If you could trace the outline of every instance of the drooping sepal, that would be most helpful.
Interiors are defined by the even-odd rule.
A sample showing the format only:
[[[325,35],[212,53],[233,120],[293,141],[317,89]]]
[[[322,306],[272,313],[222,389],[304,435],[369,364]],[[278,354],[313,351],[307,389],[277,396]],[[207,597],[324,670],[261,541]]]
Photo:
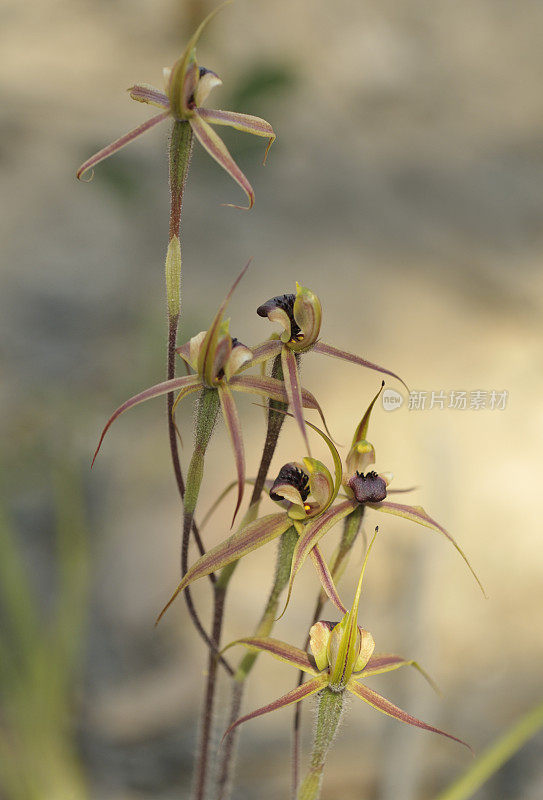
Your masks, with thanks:
[[[442,730],[428,724],[407,713],[374,691],[352,679],[346,687],[351,693],[382,713],[404,723],[441,735],[459,743],[468,749],[473,752],[469,744],[458,738]]]
[[[367,503],[370,508],[404,518],[429,528],[444,535],[452,544],[464,561],[475,579],[485,597],[486,595],[484,588],[480,580],[464,552],[450,533],[442,526],[427,514],[427,512],[420,506],[411,506],[384,501],[379,503]]]
[[[231,643],[224,648],[223,652],[232,647],[239,644],[244,646],[251,650],[259,652],[267,652],[275,658],[303,671],[304,672],[313,676],[317,676],[321,670],[315,662],[313,658],[304,651],[292,645],[270,637],[262,637],[254,636],[239,639]]]
[[[327,680],[325,676],[320,676],[308,681],[275,701],[240,718],[231,725],[224,734],[223,739],[230,735],[234,729],[245,722],[276,710],[295,704],[320,691],[326,686]]]
[[[267,515],[242,527],[232,535],[199,558],[187,572],[168,602],[161,612],[157,619],[157,623],[179,594],[188,586],[200,579],[236,561],[267,543],[277,538],[291,526],[291,521],[284,512],[283,513]]]

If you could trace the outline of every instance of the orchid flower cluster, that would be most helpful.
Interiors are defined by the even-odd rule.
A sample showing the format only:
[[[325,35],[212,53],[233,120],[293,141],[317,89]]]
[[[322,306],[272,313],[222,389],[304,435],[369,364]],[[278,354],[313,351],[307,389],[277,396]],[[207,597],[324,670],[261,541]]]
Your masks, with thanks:
[[[252,207],[255,193],[211,125],[227,125],[268,139],[267,153],[276,135],[266,120],[236,112],[206,109],[203,104],[212,89],[221,83],[216,73],[197,64],[196,44],[213,13],[199,26],[179,60],[165,72],[165,93],[143,83],[129,89],[131,99],[160,108],[160,113],[86,160],[77,173],[79,178],[142,133],[170,117],[172,123],[170,154],[171,213],[166,265],[166,293],[168,304],[168,378],[128,398],[108,419],[96,450],[95,459],[111,424],[123,413],[147,400],[164,395],[168,397],[168,425],[173,467],[183,504],[183,528],[180,581],[158,617],[158,621],[178,596],[184,596],[193,622],[208,647],[209,663],[194,788],[194,800],[210,797],[228,798],[233,766],[234,739],[241,723],[316,695],[318,699],[315,741],[308,772],[302,783],[295,777],[294,791],[299,800],[311,800],[319,796],[324,765],[343,710],[345,692],[349,692],[377,710],[400,721],[463,742],[405,712],[360,681],[410,664],[426,675],[414,660],[391,654],[375,654],[373,634],[357,625],[362,582],[373,540],[368,549],[350,610],[343,604],[337,585],[368,511],[398,516],[442,535],[452,544],[479,582],[464,553],[450,533],[421,507],[391,501],[391,472],[375,472],[376,450],[368,438],[370,417],[384,385],[384,380],[356,427],[350,448],[342,460],[316,396],[301,384],[301,362],[311,353],[329,356],[404,382],[392,371],[321,340],[323,311],[320,299],[311,289],[296,282],[294,291],[263,301],[255,313],[279,327],[260,343],[247,345],[232,334],[226,308],[249,265],[240,273],[205,331],[196,332],[184,345],[176,345],[177,324],[181,311],[179,292],[181,273],[180,219],[193,136],[244,190]],[[199,492],[205,473],[205,457],[218,415],[222,416],[230,439],[236,476],[209,512],[213,511],[233,487],[237,489],[231,526],[235,525],[248,483],[253,487],[249,505],[234,531],[210,549],[206,549],[197,520]],[[256,631],[222,648],[220,640],[226,591],[239,560],[278,539],[279,543],[275,576]],[[282,595],[286,594],[282,614],[294,596],[296,576],[309,558],[322,586],[304,650],[271,637]],[[296,688],[260,709],[239,716],[245,683],[258,655],[263,652],[297,669],[302,677]],[[255,396],[267,410],[267,425],[258,475],[254,480],[247,479],[242,425],[234,396],[237,392]],[[219,666],[230,676],[232,696],[229,721],[211,778],[213,712]],[[178,448],[177,407],[190,395],[197,395],[193,452],[184,478]],[[302,435],[306,454],[293,448],[292,459],[269,477],[279,434],[290,417]],[[215,603],[211,633],[202,622],[191,598],[191,586],[203,578],[209,578]],[[341,523],[342,532],[337,551],[328,564],[319,545],[325,536],[333,537]],[[316,434],[327,446],[329,466],[311,455],[310,436]],[[319,618],[324,601],[329,600],[340,617],[335,623]],[[236,644],[248,650],[235,669],[225,657]],[[189,566],[189,544],[194,536],[201,555]],[[262,496],[275,504],[276,510],[258,515]],[[175,362],[183,362],[187,374],[176,378]],[[318,425],[305,419],[306,411],[318,412]]]

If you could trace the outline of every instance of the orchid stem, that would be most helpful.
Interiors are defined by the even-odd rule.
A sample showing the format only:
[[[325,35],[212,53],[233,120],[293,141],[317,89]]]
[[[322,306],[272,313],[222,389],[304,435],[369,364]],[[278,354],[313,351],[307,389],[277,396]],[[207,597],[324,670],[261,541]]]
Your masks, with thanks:
[[[182,546],[181,555],[181,571],[182,577],[186,574],[188,567],[188,555],[190,539],[190,535],[204,471],[205,454],[215,425],[220,405],[218,391],[214,389],[204,388],[199,398],[197,407],[194,448],[187,474],[187,479],[185,488],[184,505]]]
[[[288,582],[293,550],[297,537],[292,527],[282,535],[278,552],[276,573],[267,604],[258,627],[259,635],[266,635],[270,633],[275,619],[279,597]],[[266,437],[259,468],[253,489],[248,513],[255,514],[262,493],[285,417],[286,404],[269,399],[268,404],[268,413]],[[223,744],[217,782],[218,800],[226,800],[230,796],[231,778],[238,733],[237,728]],[[242,703],[245,679],[249,673],[256,658],[255,654],[249,653],[242,659],[234,677],[228,726],[238,718]],[[271,376],[279,380],[284,380],[281,359],[278,355],[272,363]],[[226,586],[236,566],[235,562],[222,570],[218,581]]]
[[[330,565],[330,570],[335,583],[339,575],[345,558],[351,550],[361,528],[365,507],[360,504],[344,521],[342,537],[337,551],[334,556]],[[293,722],[292,786],[292,797],[296,799],[298,790],[300,755],[300,735],[302,707],[299,703],[295,706]],[[321,591],[318,597],[310,628],[318,621],[327,598],[325,593]],[[302,685],[304,678],[304,673],[300,670],[298,678],[298,686]],[[304,651],[309,647],[309,633],[304,644]]]
[[[181,307],[180,301],[181,269],[180,228],[183,196],[191,158],[193,139],[191,125],[185,122],[174,121],[171,133],[169,155],[170,213],[168,250],[166,260],[165,274],[168,315],[167,379],[173,379],[175,375],[177,333]],[[185,488],[179,457],[177,433],[173,416],[174,392],[167,394],[168,431],[173,468],[180,496],[184,500]]]
[[[319,800],[322,776],[327,755],[336,733],[341,716],[343,701],[343,692],[335,692],[327,687],[320,694],[313,750],[311,756],[310,767],[297,795],[297,800]]]
[[[181,560],[181,571],[183,577],[187,572],[190,535],[204,471],[205,454],[215,426],[220,406],[218,391],[214,389],[204,388],[200,396],[197,405],[194,448],[188,470],[185,490]],[[194,793],[195,800],[204,800],[208,774],[208,768],[217,667],[219,659],[218,650],[222,626],[225,594],[223,588],[216,583],[214,587],[214,609],[210,651],[208,658],[208,673],[196,767]]]
[[[191,125],[185,122],[175,121],[172,128],[169,153],[170,215],[169,230],[169,241],[165,269],[166,290],[168,314],[167,371],[167,379],[175,378],[177,333],[180,314],[181,264],[180,229],[183,197],[192,153],[193,137]],[[167,394],[167,414],[169,439],[173,470],[179,494],[183,503],[185,498],[185,485],[179,456],[177,431],[173,414],[174,392]],[[213,651],[213,640],[206,632],[195,609],[190,590],[184,592],[188,612],[198,632],[209,648]],[[198,528],[193,518],[192,529],[201,556],[206,552]],[[209,577],[212,584],[216,582],[216,576],[212,572]],[[229,669],[227,662],[221,657],[221,663]]]
[[[218,659],[216,654],[210,650],[208,657],[208,665],[206,687],[204,700],[196,769],[196,777],[194,789],[194,800],[205,800],[208,778],[208,770],[214,713],[214,705],[217,673]],[[219,647],[222,629],[226,589],[216,584],[214,588],[214,597],[212,639],[215,647]]]

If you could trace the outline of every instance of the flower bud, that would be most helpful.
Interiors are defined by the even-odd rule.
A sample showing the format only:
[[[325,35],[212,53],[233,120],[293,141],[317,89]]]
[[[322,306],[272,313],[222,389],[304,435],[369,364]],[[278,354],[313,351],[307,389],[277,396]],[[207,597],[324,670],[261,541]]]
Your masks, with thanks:
[[[180,297],[181,255],[180,242],[178,236],[173,236],[170,241],[168,247],[165,265],[166,286],[167,294],[168,314],[171,319],[179,317],[180,309]]]

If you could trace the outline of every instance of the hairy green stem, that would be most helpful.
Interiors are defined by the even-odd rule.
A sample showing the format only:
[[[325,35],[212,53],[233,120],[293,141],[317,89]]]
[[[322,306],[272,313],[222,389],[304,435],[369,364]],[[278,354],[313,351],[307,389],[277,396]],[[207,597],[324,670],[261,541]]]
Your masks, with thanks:
[[[203,475],[205,454],[217,418],[219,407],[218,391],[212,389],[203,389],[198,401],[194,449],[187,475],[187,480],[184,495],[183,529],[181,551],[181,573],[183,577],[188,569],[188,558],[191,528],[194,532],[194,516]],[[214,659],[217,659],[229,674],[233,674],[233,670],[224,658],[218,651],[218,645],[213,636],[209,636],[201,623],[194,606],[190,590],[187,586],[184,593],[186,604],[193,622],[200,635],[206,643]]]
[[[364,512],[364,506],[360,504],[344,521],[342,536],[339,546],[331,561],[329,567],[335,583],[341,574],[345,559],[352,547],[358,535],[362,524]],[[292,796],[296,799],[299,780],[300,746],[300,735],[302,707],[299,702],[294,708],[293,729],[292,785]],[[322,609],[327,599],[322,589],[317,600],[312,620],[310,627],[318,621],[321,615]],[[300,670],[298,678],[298,686],[302,685],[304,678],[304,673]],[[310,637],[308,632],[304,646],[304,650],[308,649]]]
[[[180,237],[180,228],[183,197],[191,158],[193,139],[190,123],[175,121],[172,128],[169,153],[170,216],[169,227],[169,240],[165,271],[168,319],[167,366],[167,380],[175,377],[177,331],[180,313],[181,256]],[[177,433],[173,416],[174,392],[167,394],[168,431],[173,468],[180,497],[184,500],[185,488],[178,451]]]
[[[181,572],[184,577],[188,568],[188,555],[190,540],[190,535],[204,472],[205,456],[216,422],[220,406],[219,395],[216,389],[204,388],[198,400],[193,451],[187,474],[184,502],[183,531],[181,557]],[[217,653],[219,645],[223,616],[224,590],[215,583],[214,592],[214,612],[206,687],[195,774],[194,795],[195,800],[203,800],[206,791],[215,688],[218,657]]]
[[[291,568],[293,552],[298,538],[295,528],[291,527],[281,536],[278,549],[275,576],[265,609],[253,636],[266,637],[270,635],[276,619],[281,594],[288,584]],[[240,683],[246,679],[258,656],[258,652],[248,652],[243,656],[233,678]]]
[[[184,193],[191,158],[193,142],[192,127],[186,122],[174,121],[170,138],[169,159],[170,212],[169,229],[169,239],[165,270],[166,293],[168,316],[167,363],[167,379],[175,378],[177,333],[180,314],[181,258],[180,233],[181,216]],[[182,503],[185,497],[185,485],[179,455],[177,431],[173,414],[174,392],[167,394],[167,419],[169,440],[172,463],[176,483]],[[186,603],[189,614],[198,632],[211,650],[212,640],[204,629],[197,613],[189,590],[184,593]],[[205,553],[205,548],[194,519],[191,526],[201,556]],[[213,584],[217,578],[213,573],[208,577]]]
[[[310,762],[310,767],[297,795],[297,800],[319,800],[323,772],[326,758],[336,733],[341,716],[343,704],[343,692],[334,692],[326,686],[319,695],[319,701],[313,749]]]
[[[185,489],[181,559],[181,572],[183,577],[186,573],[188,568],[188,552],[192,525],[204,471],[205,454],[217,419],[220,405],[218,391],[214,389],[204,388],[201,393],[197,405],[194,447],[188,470]]]

